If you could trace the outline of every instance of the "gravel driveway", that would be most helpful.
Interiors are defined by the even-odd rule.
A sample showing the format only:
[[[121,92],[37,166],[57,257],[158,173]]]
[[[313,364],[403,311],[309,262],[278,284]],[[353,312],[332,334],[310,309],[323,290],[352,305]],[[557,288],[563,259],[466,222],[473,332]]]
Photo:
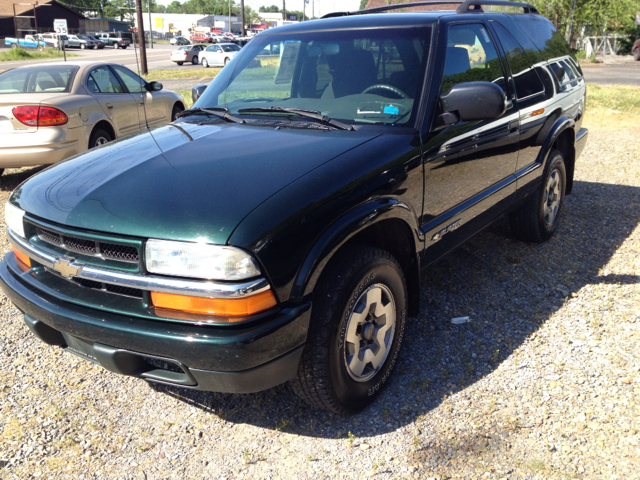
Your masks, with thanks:
[[[117,375],[36,340],[23,323],[19,312],[1,295],[0,380],[0,478],[21,479],[34,477],[62,479],[216,479],[425,478],[640,479],[640,227],[640,148],[633,130],[591,131],[588,144],[577,166],[574,194],[568,197],[562,227],[547,245],[528,245],[513,240],[505,222],[495,224],[425,273],[421,315],[410,322],[401,359],[391,385],[375,405],[355,416],[341,417],[312,410],[283,386],[258,394],[242,395],[204,393],[147,384],[143,381]],[[2,199],[34,170],[9,170],[0,180]],[[471,316],[471,324],[451,325],[451,317]],[[3,236],[2,253],[9,249]]]

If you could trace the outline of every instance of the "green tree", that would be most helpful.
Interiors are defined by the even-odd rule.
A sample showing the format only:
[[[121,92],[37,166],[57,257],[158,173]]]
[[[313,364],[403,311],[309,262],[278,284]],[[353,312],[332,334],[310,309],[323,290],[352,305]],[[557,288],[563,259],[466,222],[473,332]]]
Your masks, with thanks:
[[[275,5],[270,5],[272,6],[266,7],[263,6],[259,7],[259,12],[272,13],[279,13],[280,11],[279,7]]]
[[[369,0],[361,0],[360,3],[359,9],[361,10],[366,8],[367,5]]]

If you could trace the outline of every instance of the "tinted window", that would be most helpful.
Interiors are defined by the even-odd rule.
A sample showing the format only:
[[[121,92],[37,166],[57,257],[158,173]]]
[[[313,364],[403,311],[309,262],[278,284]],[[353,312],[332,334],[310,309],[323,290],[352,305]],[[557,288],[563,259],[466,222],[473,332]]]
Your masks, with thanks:
[[[115,76],[107,66],[102,66],[93,70],[89,76],[87,83],[90,90],[95,93],[124,93],[124,89]]]
[[[531,66],[531,61],[528,55],[515,39],[503,26],[496,22],[491,22],[505,51],[515,84],[516,92],[518,98],[525,98],[540,93],[544,92],[544,87],[537,73]]]
[[[220,47],[226,52],[231,52],[238,51],[241,49],[236,45],[224,45]]]
[[[78,69],[78,66],[49,66],[45,67],[38,67],[10,70],[0,74],[0,94],[17,93],[36,93],[67,92],[70,90],[73,78]]]
[[[463,25],[454,25],[449,27],[441,92],[446,92],[456,83],[479,81],[486,81],[495,83],[504,89],[504,73],[495,47],[486,29],[480,24],[467,24]]]
[[[564,56],[572,56],[571,52],[564,38],[550,21],[540,16],[513,16],[512,18],[517,24],[527,35],[541,52],[544,59],[547,60]]]
[[[123,82],[130,93],[139,93],[147,91],[144,87],[146,83],[143,79],[133,72],[121,66],[113,66],[120,78]]]

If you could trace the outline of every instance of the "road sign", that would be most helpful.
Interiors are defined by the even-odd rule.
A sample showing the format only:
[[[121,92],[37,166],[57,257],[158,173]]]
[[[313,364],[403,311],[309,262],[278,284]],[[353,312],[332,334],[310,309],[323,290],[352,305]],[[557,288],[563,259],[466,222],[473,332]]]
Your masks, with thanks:
[[[58,34],[68,34],[67,21],[66,19],[54,19],[54,31]]]

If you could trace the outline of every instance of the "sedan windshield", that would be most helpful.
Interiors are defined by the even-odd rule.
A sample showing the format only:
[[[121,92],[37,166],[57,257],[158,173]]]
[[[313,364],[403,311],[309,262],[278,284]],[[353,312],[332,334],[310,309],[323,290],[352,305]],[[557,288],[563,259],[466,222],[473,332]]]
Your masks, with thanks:
[[[8,71],[0,74],[0,94],[31,93],[69,92],[73,78],[79,67],[71,65],[53,65],[51,66],[42,66],[26,68],[20,68]]]
[[[223,69],[195,105],[204,108],[226,108],[231,114],[284,116],[292,114],[271,107],[304,109],[352,124],[366,124],[405,125],[414,120],[423,81],[430,40],[431,27],[300,32],[257,36],[240,51],[231,64]]]

